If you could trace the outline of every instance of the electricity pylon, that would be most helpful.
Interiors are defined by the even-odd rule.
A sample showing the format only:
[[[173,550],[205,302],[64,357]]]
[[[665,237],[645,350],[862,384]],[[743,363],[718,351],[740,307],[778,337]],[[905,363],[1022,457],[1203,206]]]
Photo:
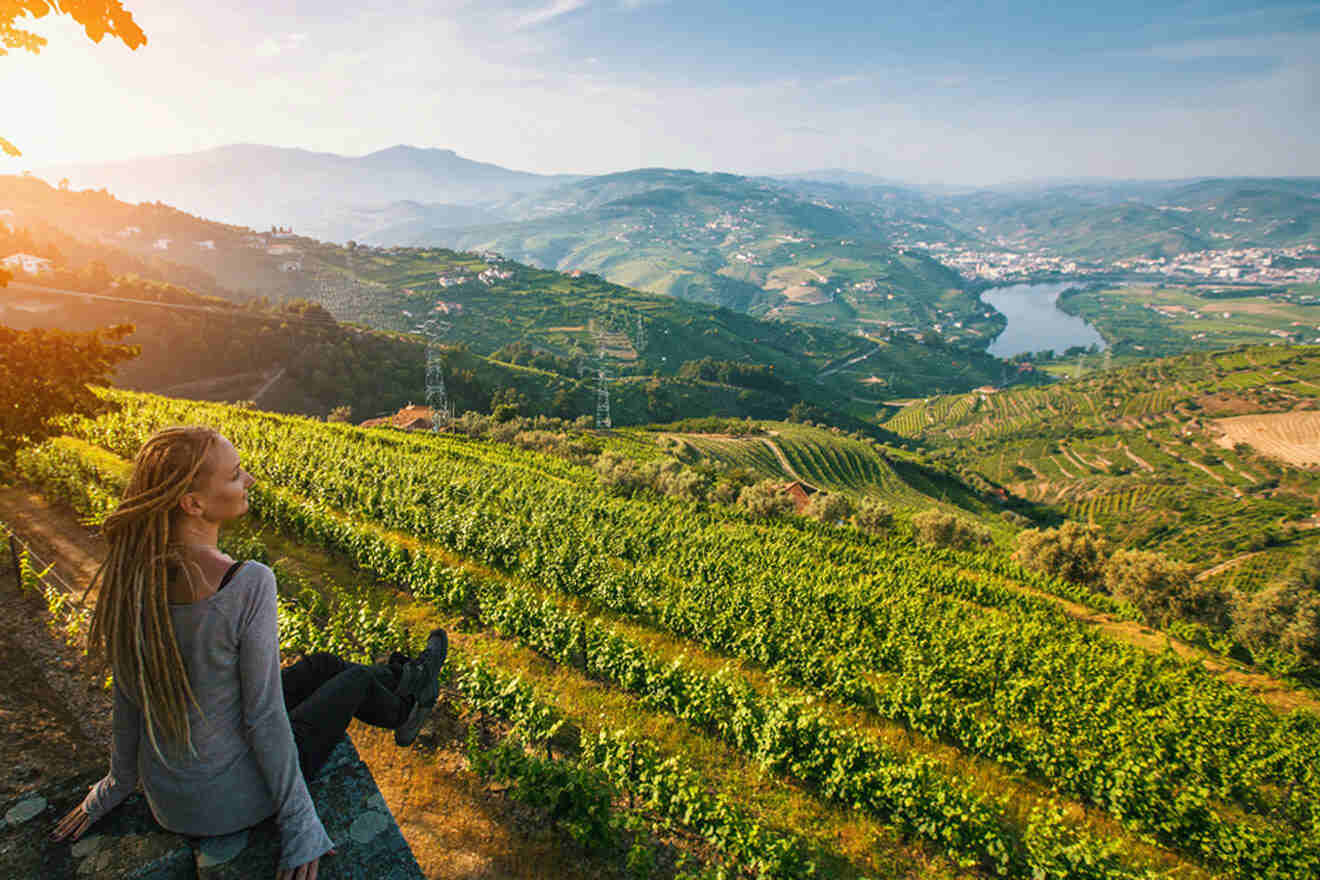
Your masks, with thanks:
[[[451,322],[432,318],[422,324],[421,328],[426,334],[427,339],[426,358],[426,403],[431,412],[432,431],[438,431],[452,420],[451,404],[448,398],[444,378],[444,355],[439,343],[452,328]]]
[[[595,423],[596,428],[610,429],[612,424],[610,409],[608,364],[607,359],[604,330],[599,330],[596,334],[597,376],[597,397]]]

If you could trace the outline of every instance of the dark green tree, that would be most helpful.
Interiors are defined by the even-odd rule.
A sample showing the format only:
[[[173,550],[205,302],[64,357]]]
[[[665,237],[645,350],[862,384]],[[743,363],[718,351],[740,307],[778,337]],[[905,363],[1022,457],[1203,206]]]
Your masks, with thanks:
[[[114,343],[133,331],[132,325],[116,325],[112,327],[81,333],[42,329],[19,331],[0,325],[0,467],[10,465],[17,450],[24,445],[40,442],[57,433],[55,422],[60,416],[94,413],[102,403],[89,388],[89,384],[107,384],[117,364],[138,355],[139,346]]]

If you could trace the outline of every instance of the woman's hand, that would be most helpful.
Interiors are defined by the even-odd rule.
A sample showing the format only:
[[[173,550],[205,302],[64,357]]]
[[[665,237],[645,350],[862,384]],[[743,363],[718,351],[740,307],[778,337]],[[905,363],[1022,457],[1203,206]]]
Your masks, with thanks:
[[[78,840],[93,822],[81,803],[62,818],[50,836],[52,841],[59,841],[68,836],[72,842]]]
[[[318,871],[319,857],[306,863],[287,870],[278,870],[276,880],[316,880]],[[325,855],[336,855],[336,850],[329,850]]]

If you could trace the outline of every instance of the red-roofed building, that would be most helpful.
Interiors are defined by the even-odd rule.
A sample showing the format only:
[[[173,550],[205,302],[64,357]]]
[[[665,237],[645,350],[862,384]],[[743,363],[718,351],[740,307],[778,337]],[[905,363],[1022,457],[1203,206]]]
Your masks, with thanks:
[[[784,485],[781,489],[793,498],[796,512],[801,513],[808,504],[811,497],[820,490],[799,480]]]
[[[391,416],[370,419],[360,423],[360,427],[392,427],[405,430],[428,431],[432,429],[431,411],[429,407],[410,404]]]

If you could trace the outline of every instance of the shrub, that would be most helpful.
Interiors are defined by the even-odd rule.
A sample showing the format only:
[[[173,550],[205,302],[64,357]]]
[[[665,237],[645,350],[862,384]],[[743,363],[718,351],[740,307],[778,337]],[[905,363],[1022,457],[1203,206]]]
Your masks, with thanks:
[[[1042,529],[1032,528],[1019,533],[1013,558],[1026,568],[1058,576],[1073,583],[1087,585],[1097,584],[1103,577],[1108,547],[1099,525],[1068,522],[1059,528]]]
[[[712,500],[725,504],[734,504],[738,501],[739,495],[743,488],[752,485],[754,477],[747,469],[738,468],[724,471],[716,478],[712,473],[713,484],[709,492],[709,496]]]
[[[885,534],[892,530],[894,521],[893,512],[887,504],[875,498],[866,498],[853,514],[853,523],[858,529],[869,534],[876,535]]]
[[[663,463],[650,463],[643,470],[651,486],[657,491],[670,496],[696,501],[704,497],[707,487],[707,482],[699,472],[684,467],[676,461],[671,460]]]
[[[1235,597],[1232,610],[1233,629],[1239,639],[1255,651],[1264,648],[1283,650],[1311,665],[1320,664],[1320,594],[1315,591],[1320,582],[1320,557],[1309,555],[1293,565],[1283,579],[1253,594],[1240,594]]]
[[[635,461],[617,453],[607,451],[601,453],[595,463],[594,468],[602,486],[613,494],[631,497],[646,484],[645,476]]]
[[[1118,598],[1128,601],[1138,608],[1150,624],[1164,626],[1171,620],[1181,618],[1208,621],[1222,618],[1224,609],[1224,597],[1215,590],[1193,581],[1193,567],[1164,558],[1159,553],[1120,550],[1111,557],[1105,567],[1104,580],[1106,589]]]
[[[936,508],[932,508],[915,515],[912,520],[917,539],[924,543],[961,549],[967,549],[990,544],[992,540],[989,530],[979,524]]]
[[[836,523],[847,520],[853,514],[853,504],[847,496],[833,493],[817,492],[810,500],[805,510],[805,514],[823,522]]]
[[[791,513],[796,509],[793,498],[783,490],[780,482],[770,479],[766,479],[741,489],[738,495],[737,503],[746,509],[753,516],[759,518],[781,517]]]

